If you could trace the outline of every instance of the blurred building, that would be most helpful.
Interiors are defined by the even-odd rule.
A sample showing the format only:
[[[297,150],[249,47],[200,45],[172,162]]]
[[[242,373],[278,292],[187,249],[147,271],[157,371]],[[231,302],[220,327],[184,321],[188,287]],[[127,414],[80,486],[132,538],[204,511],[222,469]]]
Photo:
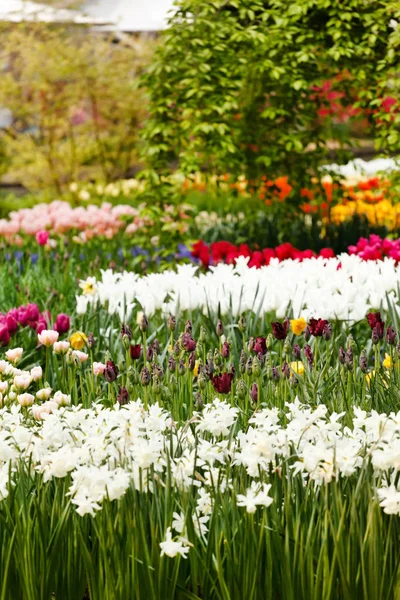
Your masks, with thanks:
[[[165,29],[167,24],[168,14],[173,8],[173,0],[86,0],[83,5],[81,10],[89,17],[100,20],[109,24],[104,27],[106,29],[124,32],[156,32]]]
[[[91,24],[106,31],[125,32],[156,32],[165,28],[167,24],[168,13],[173,7],[173,0],[83,0],[78,9],[73,10],[53,5],[47,5],[29,0],[0,0],[0,21],[16,22],[27,21],[37,21],[51,23],[62,23]],[[59,2],[62,7],[62,0]]]

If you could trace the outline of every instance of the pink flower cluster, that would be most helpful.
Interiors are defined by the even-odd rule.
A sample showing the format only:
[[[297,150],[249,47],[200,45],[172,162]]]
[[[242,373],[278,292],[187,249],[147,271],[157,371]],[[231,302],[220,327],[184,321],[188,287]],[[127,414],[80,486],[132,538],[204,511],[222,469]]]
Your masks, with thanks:
[[[52,234],[61,234],[73,231],[78,231],[83,242],[94,237],[103,236],[110,240],[123,229],[128,233],[133,233],[145,225],[145,219],[140,216],[140,210],[127,205],[113,206],[109,203],[104,203],[100,206],[92,205],[85,207],[72,207],[68,202],[56,200],[48,204],[39,204],[29,209],[23,209],[11,212],[8,219],[0,219],[0,237],[4,237],[7,241],[21,244],[22,240],[18,234],[24,234],[36,237],[37,241],[40,245],[45,245],[48,240],[48,231]],[[127,227],[125,217],[131,217],[131,221]]]
[[[366,238],[360,238],[356,245],[348,246],[348,253],[351,255],[358,255],[364,260],[381,260],[386,256],[392,258],[397,262],[400,262],[400,238],[393,240],[387,238],[383,239],[379,235],[371,234],[368,239]]]
[[[6,313],[0,313],[0,345],[7,346],[12,336],[15,335],[20,327],[29,327],[39,334],[44,330],[48,329],[48,325],[51,320],[51,316],[49,311],[40,312],[39,307],[34,302],[30,304],[11,309]],[[57,316],[56,321],[54,326],[54,330],[61,334],[68,332],[70,325],[70,319],[68,315],[62,313]]]

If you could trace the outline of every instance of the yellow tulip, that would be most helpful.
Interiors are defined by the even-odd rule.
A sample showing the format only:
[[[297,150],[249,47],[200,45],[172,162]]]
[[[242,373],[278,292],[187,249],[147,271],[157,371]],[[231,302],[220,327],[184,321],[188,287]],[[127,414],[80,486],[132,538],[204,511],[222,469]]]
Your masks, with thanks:
[[[307,325],[307,323],[305,319],[301,317],[302,318],[294,319],[290,320],[292,330],[295,335],[301,335],[301,334],[305,329]]]
[[[87,337],[83,332],[79,331],[77,331],[71,335],[69,340],[71,345],[73,349],[77,350],[81,350],[84,346],[87,341]]]
[[[199,362],[200,361],[196,360],[195,365],[193,370],[193,374],[195,378],[196,377],[198,376],[199,366]]]
[[[289,366],[290,366],[291,370],[300,375],[303,375],[305,371],[305,369],[304,365],[302,361],[294,361],[292,362],[291,362]]]
[[[385,358],[382,363],[384,368],[389,369],[393,367],[393,363],[390,355],[386,353],[385,354]]]

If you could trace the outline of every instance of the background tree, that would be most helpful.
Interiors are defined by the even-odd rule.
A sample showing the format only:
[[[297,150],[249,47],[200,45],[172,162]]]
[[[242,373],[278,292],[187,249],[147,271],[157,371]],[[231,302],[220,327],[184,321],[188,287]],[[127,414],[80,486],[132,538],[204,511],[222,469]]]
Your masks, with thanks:
[[[396,97],[390,108],[390,118],[383,103],[390,94],[399,64],[399,36],[395,21],[400,15],[398,3],[384,0],[225,0],[181,0],[146,78],[151,100],[151,114],[145,132],[148,159],[154,174],[166,173],[174,164],[187,173],[202,169],[237,176],[243,172],[251,181],[263,175],[274,177],[280,174],[288,174],[301,185],[314,174],[332,146],[339,150],[352,143],[343,127],[334,126],[338,115],[327,107],[327,100],[354,119],[364,117],[364,128],[374,136],[378,128],[382,147],[398,148]]]

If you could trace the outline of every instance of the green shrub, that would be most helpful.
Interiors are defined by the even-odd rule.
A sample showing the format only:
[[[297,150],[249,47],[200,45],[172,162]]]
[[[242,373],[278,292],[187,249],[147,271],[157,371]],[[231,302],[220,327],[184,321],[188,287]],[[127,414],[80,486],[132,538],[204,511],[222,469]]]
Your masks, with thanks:
[[[301,186],[327,157],[330,141],[341,150],[347,141],[345,128],[335,127],[335,118],[321,119],[324,98],[321,92],[324,82],[331,81],[331,91],[338,92],[342,108],[363,108],[372,132],[380,137],[382,147],[399,148],[397,128],[400,116],[387,115],[381,100],[391,94],[399,64],[399,33],[388,24],[400,14],[398,3],[385,0],[240,0],[181,0],[146,78],[151,98],[151,117],[146,127],[147,157],[155,173],[165,172],[176,163],[186,174],[201,169],[237,176],[243,172],[250,181],[265,173],[272,177],[289,174]]]

